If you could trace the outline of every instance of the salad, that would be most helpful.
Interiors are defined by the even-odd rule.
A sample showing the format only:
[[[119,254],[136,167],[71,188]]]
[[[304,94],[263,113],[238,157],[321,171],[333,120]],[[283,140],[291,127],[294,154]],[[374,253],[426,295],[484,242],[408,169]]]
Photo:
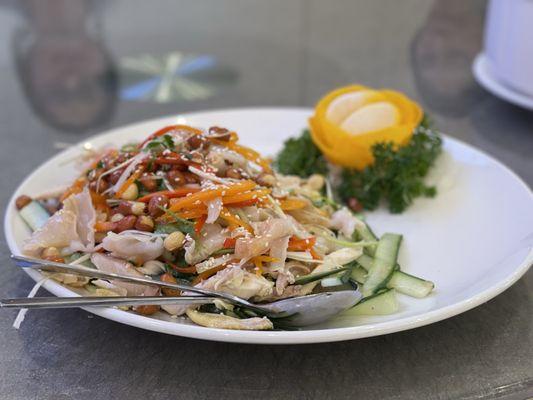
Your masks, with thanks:
[[[355,314],[385,314],[397,311],[396,291],[415,297],[428,296],[434,284],[403,272],[396,261],[402,235],[387,233],[378,239],[361,217],[333,199],[328,181],[323,175],[314,174],[306,178],[279,174],[272,169],[271,162],[252,149],[239,144],[237,133],[216,126],[205,130],[185,125],[163,127],[139,143],[130,143],[118,149],[107,149],[93,155],[83,173],[68,187],[44,197],[34,193],[15,200],[20,215],[33,231],[23,246],[23,254],[52,261],[84,265],[104,271],[136,276],[147,276],[167,282],[185,282],[191,285],[228,293],[256,302],[267,302],[360,284],[365,299],[348,312]],[[178,317],[183,316],[202,326],[232,329],[263,330],[276,328],[274,321],[219,300],[213,304],[198,306],[138,306],[130,310],[145,315],[162,312]],[[47,273],[50,278],[94,296],[180,296],[178,291],[116,281],[108,281],[61,273]]]

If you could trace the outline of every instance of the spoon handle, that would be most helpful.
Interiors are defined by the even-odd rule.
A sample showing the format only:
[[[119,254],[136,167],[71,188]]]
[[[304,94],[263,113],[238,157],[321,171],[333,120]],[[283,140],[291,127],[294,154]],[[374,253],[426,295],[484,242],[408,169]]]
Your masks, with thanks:
[[[240,305],[258,311],[262,311],[259,307],[241,298],[230,294],[199,288],[185,284],[175,283],[169,283],[144,277],[139,277],[110,273],[80,265],[73,265],[32,258],[18,255],[11,255],[11,257],[19,267],[26,268],[38,269],[49,272],[59,272],[68,273],[95,278],[108,279],[153,286],[176,289],[183,291],[196,293],[205,296],[221,298],[226,300],[234,304]]]
[[[216,299],[213,297],[191,296],[171,297],[149,296],[113,297],[53,297],[31,298],[13,298],[0,300],[0,308],[21,308],[34,309],[57,308],[72,308],[88,306],[127,306],[150,305],[182,305],[205,304],[211,303]]]

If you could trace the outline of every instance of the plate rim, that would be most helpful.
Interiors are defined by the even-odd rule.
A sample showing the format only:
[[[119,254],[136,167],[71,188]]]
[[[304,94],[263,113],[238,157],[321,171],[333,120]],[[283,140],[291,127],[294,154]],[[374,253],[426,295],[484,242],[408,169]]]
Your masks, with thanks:
[[[412,329],[443,320],[465,312],[490,300],[506,290],[526,273],[533,262],[533,248],[531,248],[521,263],[505,279],[466,299],[422,314],[404,317],[396,320],[373,323],[359,326],[301,331],[237,331],[203,327],[160,320],[111,308],[104,309],[87,307],[82,308],[93,314],[124,324],[152,331],[197,339],[225,342],[261,344],[298,344],[332,342],[376,336]],[[63,158],[66,153],[86,142],[144,124],[151,124],[179,118],[198,118],[211,113],[270,112],[297,112],[311,114],[312,109],[304,107],[239,107],[207,110],[152,118],[109,129],[89,137],[47,159],[25,177],[17,186],[7,204],[4,214],[4,232],[9,249],[14,253],[19,252],[9,223],[14,212],[14,203],[22,186],[35,174],[57,160]],[[533,202],[533,192],[526,182],[507,166],[486,152],[456,138],[443,134],[444,141],[465,147],[470,151],[481,154],[500,167],[522,186]],[[48,280],[41,286],[54,295],[77,295],[76,293],[54,281]],[[23,269],[36,282],[44,277],[37,270]]]

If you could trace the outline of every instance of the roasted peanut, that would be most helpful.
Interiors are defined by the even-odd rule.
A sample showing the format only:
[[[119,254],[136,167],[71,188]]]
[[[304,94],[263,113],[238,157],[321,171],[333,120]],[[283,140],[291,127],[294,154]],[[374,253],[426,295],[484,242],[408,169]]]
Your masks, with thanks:
[[[169,201],[167,197],[163,195],[159,195],[151,198],[148,204],[148,212],[154,219],[160,216],[165,212],[159,207],[163,207],[163,208],[167,206]]]
[[[32,202],[32,200],[29,196],[23,195],[22,195],[18,197],[15,202],[16,208],[19,210],[23,208],[27,205]]]
[[[105,179],[96,180],[92,181],[89,185],[89,189],[90,189],[95,192],[100,193],[108,189],[109,188],[109,184]]]
[[[118,212],[124,215],[140,215],[144,214],[145,204],[141,202],[125,201],[121,201],[118,206],[117,209]]]
[[[142,305],[140,306],[134,307],[134,310],[138,313],[144,315],[151,315],[159,311],[160,307],[157,305]]]
[[[170,233],[164,240],[164,248],[169,251],[174,251],[182,247],[185,237],[183,233],[178,231],[177,231]]]
[[[202,146],[204,142],[204,140],[201,136],[197,135],[193,135],[187,139],[187,143],[190,149],[196,149]]]
[[[169,170],[166,175],[169,182],[172,186],[181,186],[185,184],[186,182],[185,178],[182,172],[177,170]]]
[[[204,158],[202,154],[198,151],[192,151],[189,153],[190,161],[197,164],[201,164],[204,162]]]
[[[119,212],[115,212],[110,219],[110,222],[114,223],[118,223],[120,221],[125,217],[124,214],[123,214]]]
[[[160,276],[160,280],[163,282],[170,283],[177,283],[177,282],[176,278],[171,274],[169,273],[165,273]],[[166,288],[161,288],[162,293],[167,296],[180,296],[180,291],[176,289]]]
[[[271,187],[275,185],[276,183],[276,179],[273,175],[264,173],[262,174],[260,174],[256,179],[257,183],[258,183],[263,186],[267,186]]]
[[[117,183],[123,172],[123,170],[117,170],[108,175],[108,179],[109,183],[110,183],[113,185]]]
[[[231,137],[230,133],[228,129],[215,126],[211,127],[210,127],[208,131],[210,135],[219,140],[225,141],[229,141],[230,137]]]
[[[141,183],[146,190],[150,192],[155,191],[157,188],[157,180],[152,176],[151,176],[146,175],[139,178],[140,183]]]
[[[140,216],[139,216],[135,224],[135,228],[138,230],[142,231],[151,232],[154,230],[154,222],[152,218],[148,216],[142,215]]]
[[[200,182],[200,178],[196,175],[192,173],[188,172],[183,172],[183,175],[185,179],[186,183],[198,183]]]
[[[136,184],[132,182],[126,189],[122,194],[120,197],[125,200],[135,200],[138,196],[138,188]]]
[[[226,171],[226,176],[229,178],[238,179],[242,179],[242,175],[240,171],[235,168],[228,168]]]
[[[116,222],[116,228],[113,230],[117,233],[119,233],[123,231],[133,229],[136,223],[137,219],[137,217],[133,215],[129,215],[122,218],[120,221]]]

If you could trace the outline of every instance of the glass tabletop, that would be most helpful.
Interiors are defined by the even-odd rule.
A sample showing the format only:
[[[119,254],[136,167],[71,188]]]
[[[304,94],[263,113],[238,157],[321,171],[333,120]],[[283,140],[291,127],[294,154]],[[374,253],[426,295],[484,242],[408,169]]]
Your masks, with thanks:
[[[0,2],[0,118],[3,142],[0,148],[1,203],[4,208],[13,190],[28,173],[53,154],[93,134],[125,124],[159,116],[219,108],[262,106],[312,106],[325,92],[354,82],[402,91],[421,103],[441,130],[486,151],[508,165],[531,186],[533,182],[533,113],[503,102],[477,86],[471,72],[472,62],[481,49],[486,1],[372,0],[294,0],[246,1],[230,0],[185,2],[149,1],[6,1]],[[337,343],[295,346],[258,346],[206,342],[143,331],[96,317],[80,310],[29,312],[20,330],[11,329],[15,312],[0,312],[0,391],[6,399],[44,399],[173,398],[338,399],[358,397],[371,399],[522,399],[533,395],[533,272],[528,273],[504,294],[462,315],[426,327],[385,336]],[[0,291],[2,297],[25,297],[34,283],[11,265],[2,232]]]

